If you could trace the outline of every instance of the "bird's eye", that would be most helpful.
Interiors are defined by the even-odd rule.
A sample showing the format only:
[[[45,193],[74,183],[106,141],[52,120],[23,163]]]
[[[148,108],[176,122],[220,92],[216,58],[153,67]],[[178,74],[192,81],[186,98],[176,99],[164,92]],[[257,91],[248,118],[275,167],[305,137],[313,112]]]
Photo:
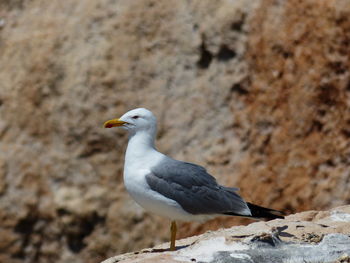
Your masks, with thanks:
[[[140,117],[136,115],[131,117],[133,118],[131,119],[138,119]]]

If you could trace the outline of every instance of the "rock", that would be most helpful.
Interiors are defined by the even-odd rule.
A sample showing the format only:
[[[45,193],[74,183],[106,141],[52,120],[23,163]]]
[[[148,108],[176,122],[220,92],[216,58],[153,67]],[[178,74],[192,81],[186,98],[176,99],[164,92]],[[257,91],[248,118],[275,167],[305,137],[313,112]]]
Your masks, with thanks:
[[[5,192],[7,185],[5,177],[6,175],[6,165],[5,161],[4,161],[0,159],[0,195],[1,195]]]
[[[210,0],[177,1],[173,0],[104,0],[64,1],[59,0],[13,1],[0,1],[0,222],[1,239],[0,262],[96,262],[113,255],[152,246],[168,240],[168,221],[148,214],[135,205],[125,191],[122,180],[123,161],[127,138],[123,131],[102,129],[103,121],[119,116],[130,109],[141,106],[151,109],[159,118],[158,149],[171,157],[201,164],[224,185],[240,187],[241,194],[249,201],[291,213],[298,211],[327,209],[348,203],[350,199],[349,184],[350,150],[349,102],[350,64],[350,8],[348,0],[329,1],[299,0],[280,1]],[[243,219],[223,217],[204,223],[181,223],[178,237],[185,237],[224,227],[249,223]],[[304,236],[316,242],[319,236]]]
[[[177,241],[177,251],[171,252],[167,251],[168,243],[153,248],[145,249],[141,251],[117,256],[105,260],[101,263],[156,262],[236,262],[249,263],[290,262],[308,262],[312,263],[323,262],[348,262],[350,251],[350,206],[345,206],[322,212],[310,211],[292,215],[283,220],[275,220],[267,222],[257,222],[244,227],[233,227],[229,229],[224,229]]]

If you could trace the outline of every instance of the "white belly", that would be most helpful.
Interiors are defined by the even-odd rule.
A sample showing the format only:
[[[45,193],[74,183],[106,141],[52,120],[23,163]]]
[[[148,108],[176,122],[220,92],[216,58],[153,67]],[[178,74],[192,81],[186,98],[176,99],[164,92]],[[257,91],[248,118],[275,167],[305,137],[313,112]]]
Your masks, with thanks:
[[[128,171],[124,171],[124,183],[127,190],[134,200],[147,211],[173,220],[190,221],[200,221],[209,219],[214,217],[214,215],[193,215],[187,212],[175,201],[164,196],[153,190],[149,187],[143,174],[148,173],[147,169],[142,171],[138,170],[139,174],[128,174]]]

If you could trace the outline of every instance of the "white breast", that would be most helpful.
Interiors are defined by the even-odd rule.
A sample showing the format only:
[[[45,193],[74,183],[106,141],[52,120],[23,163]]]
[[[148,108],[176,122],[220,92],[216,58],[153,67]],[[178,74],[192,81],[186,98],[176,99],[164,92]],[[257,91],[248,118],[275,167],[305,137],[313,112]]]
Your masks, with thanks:
[[[175,201],[166,197],[151,189],[147,183],[145,176],[151,172],[151,168],[157,165],[165,156],[157,151],[153,147],[149,147],[149,144],[144,142],[147,138],[140,134],[138,134],[129,140],[125,161],[124,170],[124,183],[127,190],[134,200],[147,211],[161,216],[169,218],[172,220],[182,220],[186,221],[201,220],[212,218],[214,215],[193,215],[187,212]]]

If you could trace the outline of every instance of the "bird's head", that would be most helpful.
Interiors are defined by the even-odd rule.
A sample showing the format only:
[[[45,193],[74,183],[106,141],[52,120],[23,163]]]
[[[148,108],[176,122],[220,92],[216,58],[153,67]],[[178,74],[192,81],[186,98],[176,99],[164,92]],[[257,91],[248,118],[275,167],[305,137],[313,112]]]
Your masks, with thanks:
[[[157,132],[156,131],[157,122],[156,118],[152,112],[144,108],[138,108],[129,111],[119,118],[106,121],[104,124],[104,128],[120,127],[124,128],[130,132],[135,133],[139,131],[149,131],[153,133]]]

